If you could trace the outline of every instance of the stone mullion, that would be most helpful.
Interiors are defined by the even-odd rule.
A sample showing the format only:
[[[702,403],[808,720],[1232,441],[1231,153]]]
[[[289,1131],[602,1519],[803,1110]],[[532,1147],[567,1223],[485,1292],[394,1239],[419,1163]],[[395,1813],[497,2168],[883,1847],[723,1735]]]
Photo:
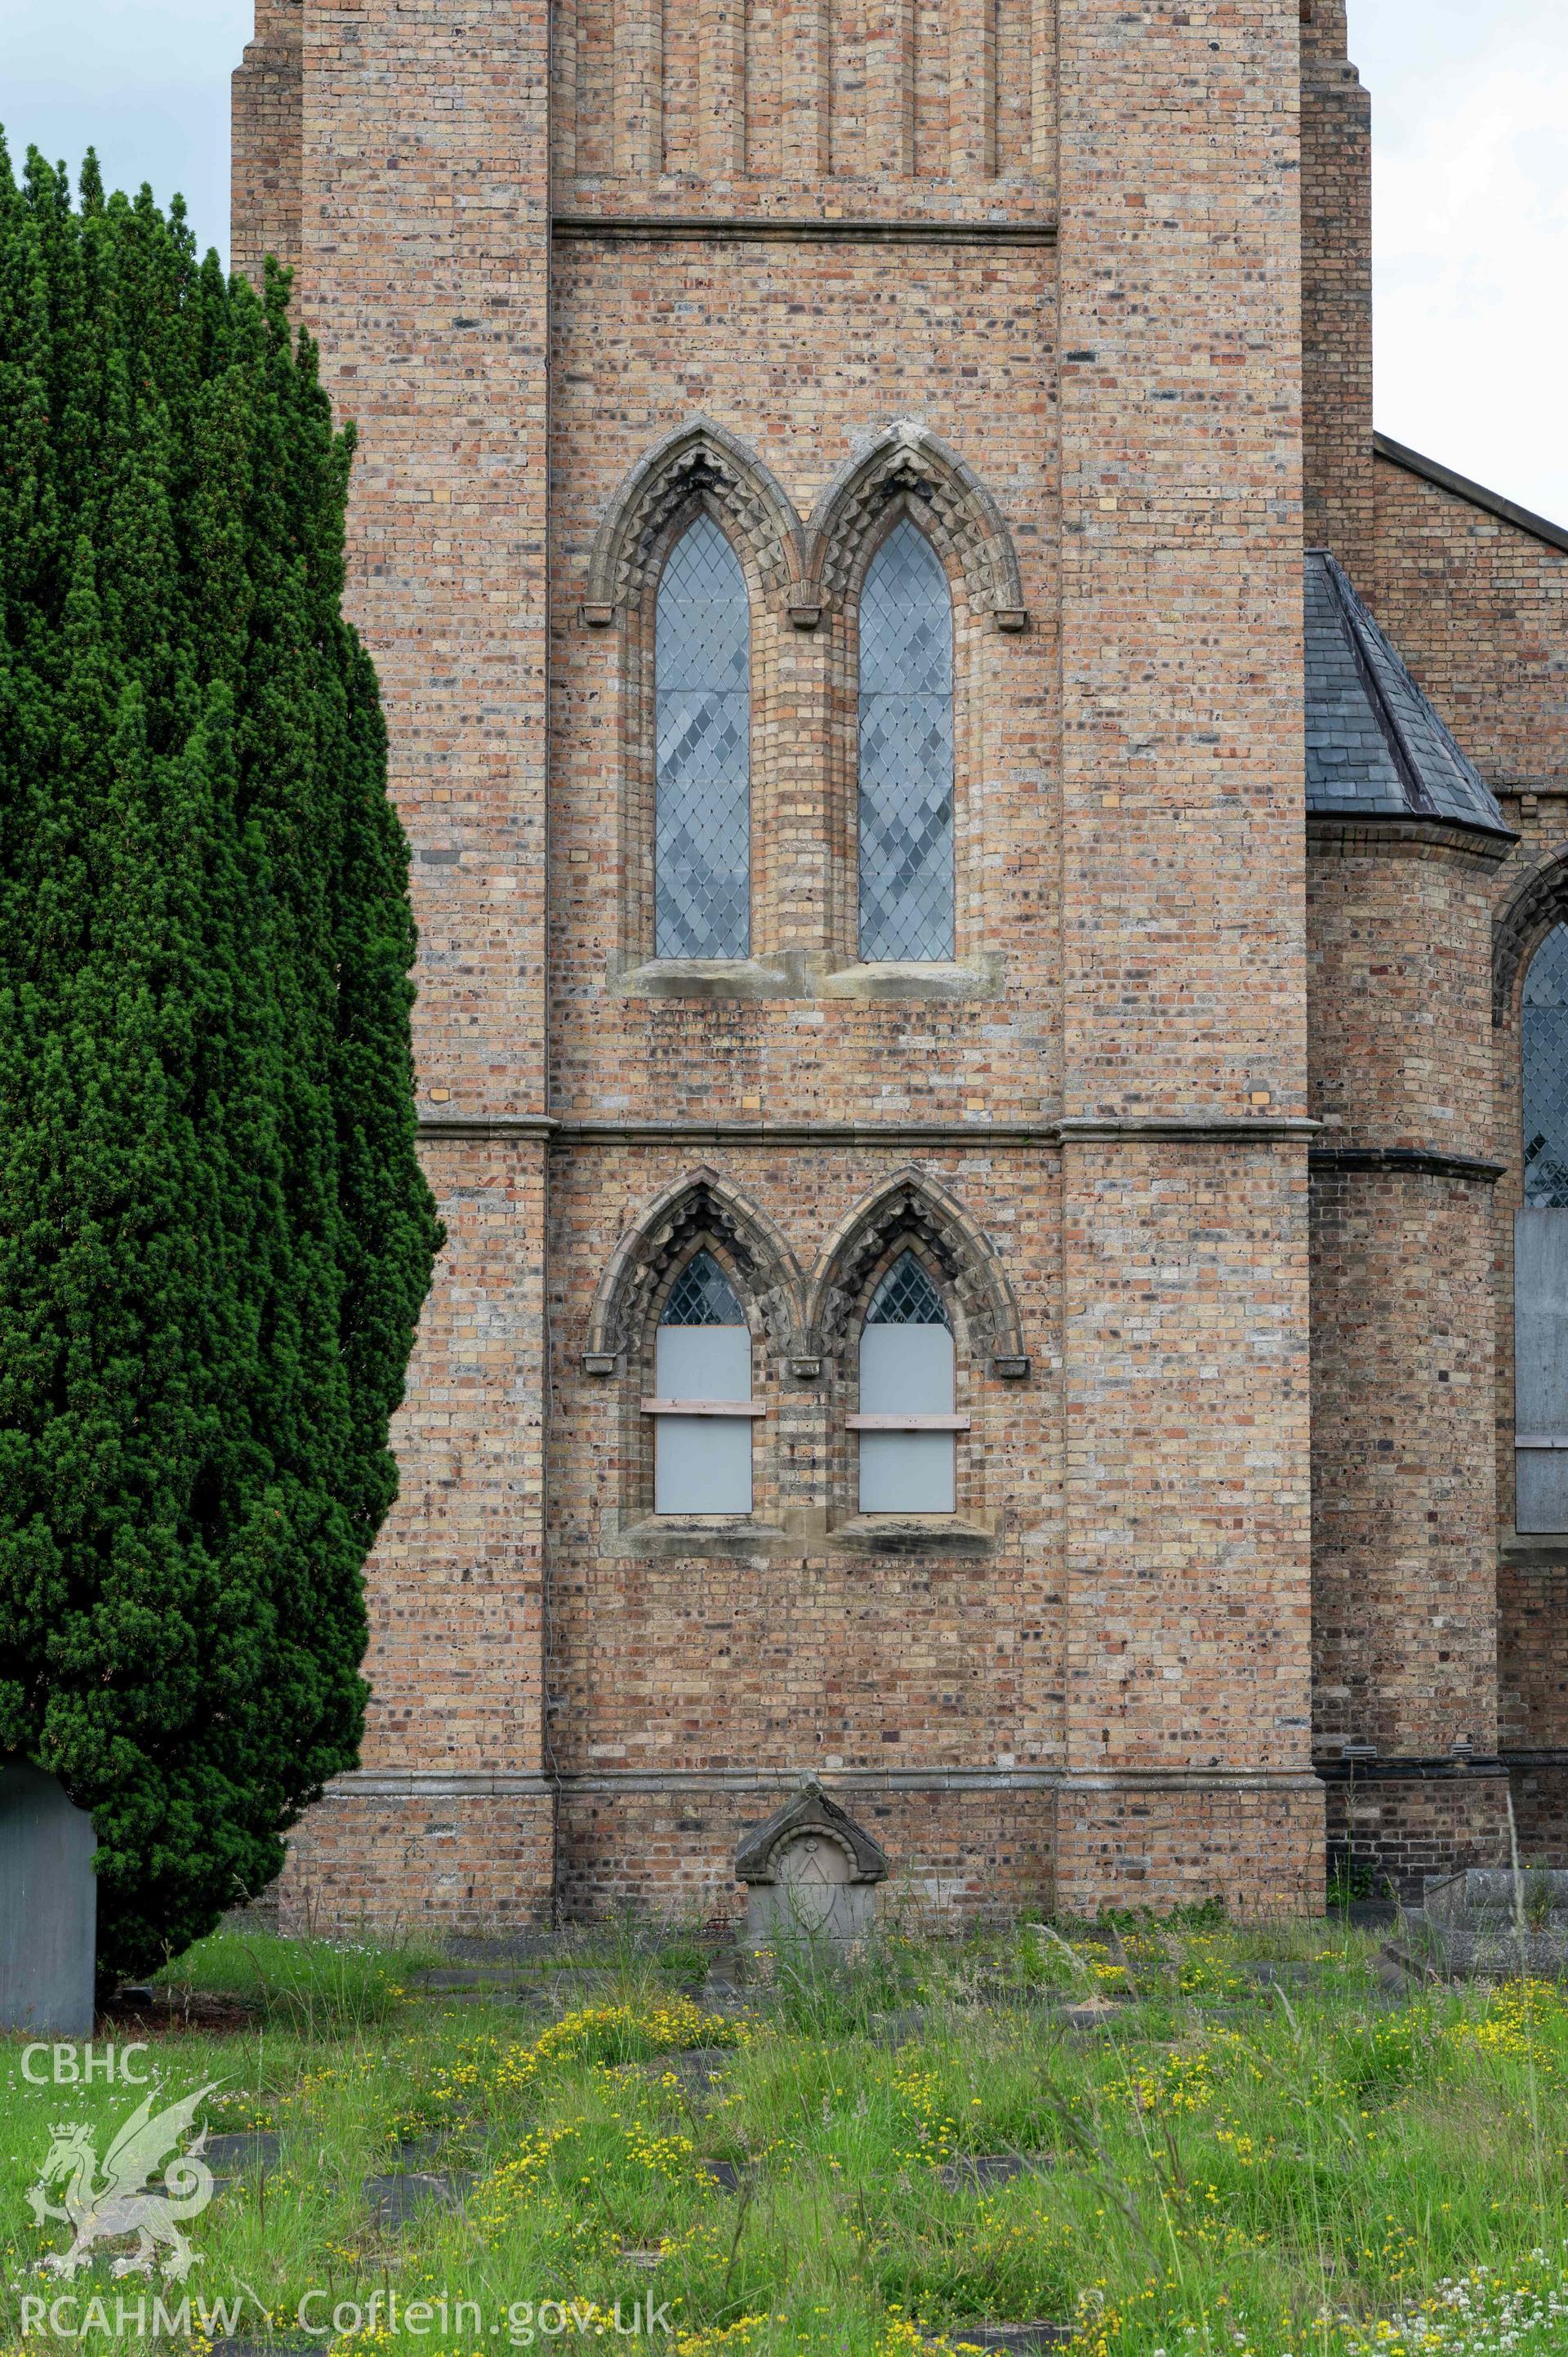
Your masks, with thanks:
[[[1001,938],[1001,913],[988,925],[984,899],[985,771],[984,726],[987,694],[985,673],[989,637],[984,619],[971,613],[961,578],[954,599],[954,954],[961,960],[998,943]]]
[[[830,831],[829,701],[823,631],[800,631],[781,617],[776,621],[773,703],[768,730],[770,794],[776,820],[779,852],[770,902],[774,926],[770,947],[820,952],[828,947]]]
[[[654,612],[652,589],[623,615],[620,661],[615,667],[611,741],[620,751],[620,823],[616,853],[622,935],[616,946],[626,963],[634,964],[653,957],[655,949],[656,719],[653,683]]]
[[[832,634],[824,646],[826,661],[823,701],[827,753],[825,764],[827,866],[824,918],[827,946],[836,958],[858,959],[858,638],[856,615],[841,609],[832,613]]]

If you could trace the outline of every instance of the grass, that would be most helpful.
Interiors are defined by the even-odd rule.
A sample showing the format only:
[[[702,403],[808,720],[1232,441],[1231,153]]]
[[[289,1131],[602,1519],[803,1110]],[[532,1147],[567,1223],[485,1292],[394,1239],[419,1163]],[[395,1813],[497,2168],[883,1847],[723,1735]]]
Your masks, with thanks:
[[[1331,1921],[1240,1932],[1214,1923],[1031,1928],[957,1946],[890,1939],[847,1968],[804,1954],[751,1969],[743,2015],[716,2017],[684,1991],[703,1954],[691,1940],[611,1934],[535,1962],[573,1991],[557,2005],[469,2007],[417,1993],[417,1953],[219,1933],[165,1976],[177,1988],[246,2004],[246,2025],[219,2034],[175,2026],[152,2043],[163,2102],[214,2083],[202,2115],[212,2128],[276,2128],[284,2139],[278,2173],[225,2192],[189,2229],[201,2258],[187,2287],[200,2301],[238,2298],[245,2338],[265,2329],[328,2352],[474,2353],[614,2341],[613,2313],[665,2309],[680,2357],[810,2350],[875,2357],[961,2346],[966,2322],[1056,2319],[1086,2357],[1489,2357],[1568,2349],[1568,2000],[1546,1985],[1444,1987],[1393,2003],[1375,1978],[1376,1938]],[[133,2347],[141,2279],[112,2280],[113,2251],[69,2287],[37,2271],[64,2229],[34,2225],[27,2201],[56,2120],[91,2120],[101,2158],[138,2090],[28,2085],[14,2042],[0,2093],[0,2352],[24,2346],[22,2298],[100,2298],[111,2335],[124,2298],[133,2330],[81,2347]],[[462,2211],[424,2210],[402,2234],[376,2229],[360,2190],[366,2177],[410,2165],[472,2179]],[[957,2157],[1013,2151],[1039,2164],[1001,2187],[950,2184],[939,2173]],[[1065,2025],[1059,1999],[1102,2007],[1103,2030]],[[1251,1967],[1273,1960],[1288,1969],[1273,1994]],[[421,2330],[405,2328],[409,2304],[441,2300]]]

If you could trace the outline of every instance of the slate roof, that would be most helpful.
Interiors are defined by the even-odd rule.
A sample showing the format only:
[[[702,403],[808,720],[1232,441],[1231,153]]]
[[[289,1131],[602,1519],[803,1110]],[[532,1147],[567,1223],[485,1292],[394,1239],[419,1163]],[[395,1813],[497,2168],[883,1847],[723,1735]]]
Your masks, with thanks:
[[[1416,817],[1460,824],[1512,839],[1511,831],[1487,785],[1432,707],[1330,552],[1309,549],[1305,561],[1306,802],[1308,814],[1400,819]]]

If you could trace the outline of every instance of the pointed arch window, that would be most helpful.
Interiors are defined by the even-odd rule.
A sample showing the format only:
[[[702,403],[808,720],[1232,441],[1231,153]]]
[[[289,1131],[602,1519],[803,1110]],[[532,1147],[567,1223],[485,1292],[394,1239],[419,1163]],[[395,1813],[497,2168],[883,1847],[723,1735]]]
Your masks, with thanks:
[[[1523,992],[1521,1056],[1523,1201],[1515,1224],[1516,1521],[1520,1533],[1568,1533],[1568,924],[1558,923],[1541,942],[1528,971]]]
[[[943,566],[925,535],[906,516],[886,536],[867,569],[860,603],[858,859],[860,957],[866,962],[938,962],[955,955],[953,619],[950,588]]]
[[[748,955],[750,929],[749,608],[745,576],[736,553],[717,522],[699,512],[671,550],[660,580],[655,610],[655,955],[663,958],[742,959]]]
[[[859,1435],[859,1506],[864,1513],[952,1513],[956,1507],[956,1436],[970,1421],[955,1414],[955,1344],[944,1300],[928,1269],[912,1250],[905,1250],[879,1282],[866,1314],[860,1345],[860,1411],[849,1423]]]
[[[711,1513],[746,1515],[752,1512],[752,1421],[764,1411],[753,1402],[751,1333],[734,1288],[714,1254],[703,1248],[686,1264],[670,1288],[657,1330],[655,1347],[656,1395],[642,1406],[655,1420],[655,1513],[662,1514]]]

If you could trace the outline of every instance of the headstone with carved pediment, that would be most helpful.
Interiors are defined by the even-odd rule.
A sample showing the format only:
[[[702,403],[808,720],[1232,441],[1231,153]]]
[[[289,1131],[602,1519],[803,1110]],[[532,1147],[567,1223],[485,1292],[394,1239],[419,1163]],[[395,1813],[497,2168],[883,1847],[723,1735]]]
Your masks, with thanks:
[[[0,1759],[0,2029],[66,2038],[87,2038],[92,2030],[95,1974],[96,1886],[91,1861],[97,1846],[91,1817],[71,1803],[58,1780],[22,1758]]]
[[[878,1845],[814,1780],[808,1780],[787,1804],[744,1838],[736,1859],[737,1877],[748,1885],[747,1937],[757,1946],[776,1945],[781,1941],[818,1938],[843,1947],[870,1931],[875,1918],[875,1886],[887,1877],[888,1861]]]

